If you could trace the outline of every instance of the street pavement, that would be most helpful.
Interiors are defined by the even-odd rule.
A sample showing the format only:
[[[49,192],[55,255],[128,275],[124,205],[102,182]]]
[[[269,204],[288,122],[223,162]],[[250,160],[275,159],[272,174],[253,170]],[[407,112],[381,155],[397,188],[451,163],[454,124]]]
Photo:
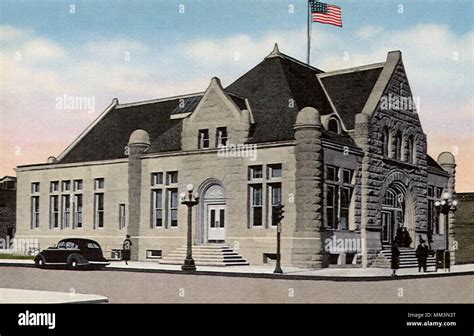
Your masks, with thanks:
[[[332,278],[315,280],[310,278],[306,279],[252,277],[221,274],[193,274],[157,272],[120,271],[112,270],[90,271],[46,270],[29,267],[0,266],[0,288],[11,288],[100,295],[109,298],[110,303],[474,303],[474,275],[461,273],[448,276],[385,279],[376,281],[360,281],[364,279],[347,278],[343,281],[336,281]]]

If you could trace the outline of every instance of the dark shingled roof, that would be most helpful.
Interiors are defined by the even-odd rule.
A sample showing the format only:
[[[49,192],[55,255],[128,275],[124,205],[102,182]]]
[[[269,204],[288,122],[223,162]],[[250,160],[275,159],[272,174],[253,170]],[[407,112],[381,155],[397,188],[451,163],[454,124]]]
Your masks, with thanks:
[[[383,68],[382,66],[376,68],[367,70],[363,70],[321,77],[321,80],[327,92],[346,128],[350,130],[355,128],[355,115],[362,111]]]
[[[316,76],[321,70],[306,65],[287,56],[277,56],[266,59],[227,87],[226,91],[248,98],[256,124],[249,143],[253,143],[277,141],[294,139],[293,127],[298,111],[304,107],[311,106],[317,108],[321,114],[328,114],[332,112],[330,105]]]
[[[64,163],[105,160],[125,158],[124,149],[132,132],[138,129],[143,129],[149,133],[151,142],[151,147],[149,151],[157,151],[162,152],[167,151],[180,150],[181,146],[181,140],[182,121],[170,119],[171,113],[179,103],[179,98],[174,100],[164,101],[133,106],[116,108],[109,112],[60,162]]]
[[[437,171],[440,173],[444,174],[448,174],[437,162],[437,161],[433,159],[430,155],[427,155],[427,166],[433,170]]]
[[[332,114],[332,108],[316,75],[324,72],[285,55],[280,54],[276,56],[268,57],[225,89],[230,97],[240,109],[247,109],[245,99],[248,99],[255,122],[250,134],[249,143],[257,143],[290,140],[294,139],[293,127],[298,111],[307,106],[315,107],[321,115]],[[124,149],[132,132],[138,129],[142,129],[150,133],[151,147],[148,152],[179,151],[181,146],[182,119],[169,119],[172,114],[192,112],[202,99],[203,93],[166,100],[146,102],[115,107],[96,125],[62,158],[61,163],[107,160],[125,158]],[[353,126],[355,115],[359,109],[352,106],[362,107],[381,69],[357,74],[331,76],[324,80],[342,115],[343,121]],[[355,145],[348,134],[334,135],[325,134],[324,138],[346,145]],[[342,103],[350,105],[347,109],[342,107]],[[184,106],[180,105],[184,101]]]

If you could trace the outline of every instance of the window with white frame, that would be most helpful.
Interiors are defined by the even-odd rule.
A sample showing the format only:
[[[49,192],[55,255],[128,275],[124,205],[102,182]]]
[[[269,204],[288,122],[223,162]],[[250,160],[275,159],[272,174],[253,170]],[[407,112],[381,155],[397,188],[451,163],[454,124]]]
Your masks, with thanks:
[[[326,227],[341,230],[349,230],[349,212],[353,189],[353,169],[343,168],[328,165],[325,168],[325,209]]]
[[[58,192],[59,190],[59,181],[53,181],[51,182],[50,183],[50,192],[53,193]]]
[[[78,194],[74,195],[74,201],[73,228],[82,228],[83,226],[83,195],[81,194]]]
[[[263,178],[263,166],[261,165],[258,165],[254,166],[250,166],[249,169],[249,180],[258,180]]]
[[[39,228],[40,220],[40,197],[38,196],[32,196],[31,199],[31,228],[34,229]]]
[[[62,186],[61,188],[62,192],[66,192],[70,191],[71,183],[70,181],[63,181],[61,182]]]
[[[163,190],[161,189],[153,189],[152,192],[152,228],[159,228],[163,227]]]
[[[53,195],[51,196],[50,197],[50,228],[53,229],[59,228],[59,196],[57,195]]]
[[[159,186],[163,185],[163,173],[161,172],[157,172],[159,173],[152,173],[151,176],[151,186]]]
[[[329,119],[328,124],[328,131],[333,132],[339,134],[341,133],[341,129],[339,121],[335,118],[333,117]]]
[[[40,183],[38,182],[35,182],[31,183],[31,193],[34,194],[39,193],[40,191]]]
[[[227,127],[220,127],[216,129],[216,147],[218,148],[227,146],[228,136],[227,131]]]
[[[178,172],[176,171],[172,172],[168,172],[167,175],[167,179],[166,184],[169,185],[177,184],[178,182]]]
[[[126,224],[126,205],[124,204],[119,204],[119,229],[121,230],[125,228]]]
[[[250,222],[251,226],[258,227],[262,227],[263,223],[263,197],[262,184],[255,184],[249,186],[250,194]]]
[[[268,173],[267,175],[269,179],[276,178],[281,178],[282,176],[282,165],[280,164],[272,164],[267,166],[268,168]]]
[[[94,228],[103,228],[104,226],[104,193],[95,193],[94,196]]]
[[[280,206],[282,203],[282,188],[281,183],[271,183],[267,185],[268,193],[268,203],[269,201],[268,207],[269,211],[268,212],[268,224],[269,226],[273,226],[277,225],[276,220],[274,217],[276,213],[276,207]]]
[[[209,148],[210,144],[209,133],[209,129],[201,129],[203,130],[199,130],[198,137],[198,149],[205,149]]]
[[[177,227],[178,225],[178,189],[172,188],[173,189],[168,189],[168,223],[169,227]]]
[[[69,228],[71,223],[71,208],[70,195],[62,195],[61,198],[61,210],[62,208],[61,215],[61,222],[62,228]]]
[[[74,180],[73,185],[74,192],[75,191],[82,191],[83,189],[83,180],[81,179],[77,179],[79,180]]]
[[[103,190],[105,187],[105,179],[103,178],[96,178],[94,181],[94,190]]]

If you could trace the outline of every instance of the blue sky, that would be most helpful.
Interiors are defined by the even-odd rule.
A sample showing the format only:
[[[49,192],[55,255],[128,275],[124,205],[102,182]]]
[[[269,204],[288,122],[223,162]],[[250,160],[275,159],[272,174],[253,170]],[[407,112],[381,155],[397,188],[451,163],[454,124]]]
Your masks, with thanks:
[[[9,159],[0,163],[0,174],[12,174],[13,166],[45,161],[48,156],[57,155],[117,96],[121,103],[194,92],[204,91],[212,77],[218,76],[226,86],[261,61],[278,41],[281,52],[302,60],[306,58],[306,28],[307,12],[305,0],[226,0],[94,1],[21,1],[1,0],[0,8],[0,155]],[[313,23],[312,65],[327,71],[384,61],[389,50],[401,50],[413,93],[420,101],[419,115],[429,142],[429,152],[434,158],[443,150],[454,151],[461,168],[459,178],[466,190],[474,190],[474,180],[469,172],[474,169],[474,113],[473,109],[474,47],[474,0],[429,1],[421,0],[378,1],[373,0],[343,0],[331,2],[342,7],[344,28]],[[55,106],[56,99],[63,95],[95,98],[95,111],[59,111]],[[180,4],[185,4],[185,14],[180,14]],[[75,5],[75,13],[70,13],[70,5]]]

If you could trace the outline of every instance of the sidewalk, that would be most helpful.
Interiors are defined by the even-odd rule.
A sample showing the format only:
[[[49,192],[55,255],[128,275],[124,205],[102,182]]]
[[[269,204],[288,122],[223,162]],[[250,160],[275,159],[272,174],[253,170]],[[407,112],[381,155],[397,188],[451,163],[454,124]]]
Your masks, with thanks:
[[[11,289],[0,288],[0,304],[57,304],[80,303],[108,303],[108,298],[104,296],[89,294],[69,293],[33,290]]]
[[[234,276],[253,277],[302,279],[339,280],[381,280],[392,279],[391,274],[393,270],[382,268],[339,268],[307,269],[282,266],[284,274],[274,274],[273,271],[275,267],[273,263],[272,265],[253,266],[237,266],[221,267],[197,266],[196,275],[211,275]],[[155,261],[144,262],[140,261],[130,261],[127,266],[123,261],[112,261],[110,265],[106,267],[106,270],[113,271],[120,271],[160,273],[176,273],[183,274],[180,265],[162,265]],[[466,264],[464,265],[452,265],[450,273],[440,268],[436,273],[434,267],[429,267],[426,273],[419,273],[417,268],[401,269],[397,271],[397,278],[411,278],[436,277],[462,275],[470,274],[474,275],[474,264]],[[0,261],[0,266],[29,267],[33,267],[35,263],[31,260],[22,260],[4,259]]]

